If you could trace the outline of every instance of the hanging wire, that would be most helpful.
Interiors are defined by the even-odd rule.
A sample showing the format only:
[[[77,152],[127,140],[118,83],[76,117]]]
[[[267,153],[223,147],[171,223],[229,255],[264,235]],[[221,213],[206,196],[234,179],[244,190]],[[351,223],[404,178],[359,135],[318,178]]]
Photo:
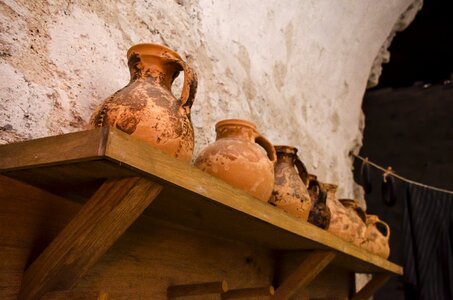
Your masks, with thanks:
[[[390,175],[403,181],[422,187],[433,190],[450,194],[453,194],[453,191],[448,190],[427,185],[408,179],[397,174],[390,168],[392,167],[386,168],[382,167],[372,162],[366,158],[362,157],[359,155],[352,153],[351,153],[353,156],[362,161],[367,163],[372,166],[382,171],[386,175]]]

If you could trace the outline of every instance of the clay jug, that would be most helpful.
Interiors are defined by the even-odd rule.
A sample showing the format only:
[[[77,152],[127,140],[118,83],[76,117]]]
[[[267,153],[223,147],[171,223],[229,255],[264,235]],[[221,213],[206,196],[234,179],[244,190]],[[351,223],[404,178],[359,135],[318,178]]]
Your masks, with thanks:
[[[352,224],[345,207],[340,203],[336,197],[337,185],[333,184],[325,183],[320,183],[321,188],[326,191],[327,195],[326,203],[331,213],[331,217],[329,227],[326,229],[333,234],[347,241],[351,242],[354,240],[354,236],[351,231]]]
[[[221,121],[216,124],[216,141],[203,149],[195,161],[195,166],[208,173],[219,178],[261,200],[267,202],[271,195],[274,184],[274,167],[276,160],[276,154],[273,145],[258,132],[254,124],[244,120],[230,119]]]
[[[275,168],[275,181],[272,196],[269,202],[274,205],[297,218],[307,221],[311,206],[311,200],[306,186],[304,182],[307,180],[307,171],[304,165],[297,155],[297,148],[289,146],[277,145],[275,148],[277,156],[277,160]]]
[[[170,49],[156,44],[139,44],[131,47],[127,52],[128,64],[131,78],[129,84],[104,100],[92,116],[89,124],[90,128],[96,127],[109,126],[115,127],[142,140],[166,153],[184,161],[191,161],[194,144],[193,129],[190,118],[190,111],[197,88],[197,79],[196,75],[177,53]],[[180,99],[176,99],[171,90],[171,86],[180,71],[184,71],[184,83]]]
[[[366,215],[366,230],[365,239],[363,243],[362,242],[362,247],[368,251],[387,259],[390,254],[389,240],[390,236],[390,230],[389,226],[375,215]],[[385,235],[377,228],[377,225],[382,225],[385,229],[386,232]]]
[[[328,207],[326,202],[327,198],[327,193],[321,187],[318,181],[316,176],[312,174],[308,174],[308,178],[307,182],[309,194],[312,202],[308,219],[308,223],[309,222],[323,229],[327,229],[330,223],[331,215],[330,209]]]
[[[348,216],[351,221],[351,224],[349,228],[353,243],[358,246],[362,245],[365,239],[366,227],[366,216],[365,212],[359,205],[357,200],[353,199],[339,199],[340,203],[346,208]]]

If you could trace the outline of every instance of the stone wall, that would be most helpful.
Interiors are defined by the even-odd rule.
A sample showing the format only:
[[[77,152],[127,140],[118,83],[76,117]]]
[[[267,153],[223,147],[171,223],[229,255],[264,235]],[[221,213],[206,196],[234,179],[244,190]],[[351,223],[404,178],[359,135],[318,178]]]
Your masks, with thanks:
[[[321,180],[340,183],[339,196],[352,196],[354,189],[349,152],[361,146],[363,121],[361,103],[372,65],[399,18],[411,6],[412,0],[373,1],[290,1],[250,0],[242,1],[183,0],[135,1],[129,0],[107,1],[73,1],[51,0],[46,1],[0,0],[0,143],[4,143],[83,130],[92,112],[101,101],[128,82],[128,72],[125,55],[129,46],[141,42],[162,43],[176,50],[197,71],[199,78],[199,89],[192,113],[196,137],[196,153],[203,146],[214,140],[214,124],[224,118],[244,118],[255,122],[262,133],[276,144],[296,145],[310,172],[318,174]],[[181,85],[181,77],[174,93]]]

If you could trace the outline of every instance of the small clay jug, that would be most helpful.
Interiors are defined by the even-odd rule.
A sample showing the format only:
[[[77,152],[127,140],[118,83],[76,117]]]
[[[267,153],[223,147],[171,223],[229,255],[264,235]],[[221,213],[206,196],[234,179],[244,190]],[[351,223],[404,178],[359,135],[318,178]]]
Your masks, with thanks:
[[[352,223],[348,215],[346,208],[340,203],[336,197],[337,185],[328,183],[320,183],[321,188],[326,191],[327,195],[326,203],[331,213],[331,217],[329,227],[326,229],[333,234],[347,241],[352,242],[354,239],[354,235],[351,231]]]
[[[274,187],[271,198],[269,202],[274,205],[282,209],[286,212],[302,220],[307,221],[311,206],[311,200],[306,186],[304,182],[307,180],[307,171],[303,163],[297,155],[297,148],[291,146],[277,145],[275,149],[277,156],[277,160],[275,168],[275,180]]]
[[[358,246],[362,245],[365,239],[366,227],[366,216],[365,212],[359,205],[357,200],[353,199],[339,199],[340,203],[346,208],[348,216],[351,221],[351,225],[349,228],[353,243]]]
[[[106,99],[102,103],[93,114],[89,123],[89,128],[108,126],[115,127],[142,140],[166,153],[184,161],[191,161],[194,144],[193,129],[190,118],[190,111],[197,88],[197,77],[190,67],[186,64],[176,52],[161,45],[153,44],[139,44],[131,47],[127,53],[128,62],[131,78],[129,84]],[[171,86],[180,71],[184,71],[184,83],[180,99],[176,99],[171,90]]]
[[[389,241],[390,235],[390,229],[387,223],[379,219],[379,217],[375,215],[366,215],[366,228],[365,239],[361,246],[368,251],[378,255],[386,259],[389,257],[390,253]],[[377,227],[377,225],[382,225],[386,231],[384,235]]]
[[[234,119],[220,121],[216,125],[216,141],[203,149],[195,161],[195,166],[208,173],[219,178],[261,200],[267,202],[271,195],[274,184],[274,167],[276,160],[276,154],[273,145],[257,131],[255,124],[244,120]]]
[[[308,189],[312,204],[310,210],[308,221],[309,222],[323,229],[327,229],[330,223],[331,215],[330,209],[328,207],[326,202],[327,198],[327,193],[321,187],[318,181],[316,176],[312,174],[308,174]]]

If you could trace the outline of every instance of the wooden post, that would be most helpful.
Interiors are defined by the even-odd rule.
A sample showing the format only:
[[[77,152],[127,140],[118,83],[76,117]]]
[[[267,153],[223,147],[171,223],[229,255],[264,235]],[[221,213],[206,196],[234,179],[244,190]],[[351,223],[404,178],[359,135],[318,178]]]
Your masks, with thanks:
[[[85,204],[77,214],[32,264],[25,272],[18,299],[38,299],[46,293],[55,289],[63,290],[70,289],[80,277],[84,275],[124,232],[141,214],[144,210],[160,193],[162,186],[143,178],[134,177],[130,178],[107,180]]]
[[[375,273],[370,281],[358,292],[350,299],[353,300],[364,300],[369,298],[380,288],[384,285],[391,276],[391,274],[383,273]]]
[[[306,259],[300,264],[278,288],[275,294],[274,299],[288,299],[307,286],[335,257],[336,253],[332,251],[326,251],[318,250],[310,253]]]
[[[175,285],[167,287],[167,297],[170,298],[185,296],[201,295],[212,294],[220,294],[228,291],[228,285],[226,281],[219,281],[217,282],[211,282],[194,284],[182,285]]]
[[[271,286],[265,286],[267,287],[247,288],[230,290],[222,294],[221,297],[222,300],[227,299],[233,299],[242,298],[247,299],[251,297],[268,296],[272,296],[276,293],[275,292],[274,288]]]

